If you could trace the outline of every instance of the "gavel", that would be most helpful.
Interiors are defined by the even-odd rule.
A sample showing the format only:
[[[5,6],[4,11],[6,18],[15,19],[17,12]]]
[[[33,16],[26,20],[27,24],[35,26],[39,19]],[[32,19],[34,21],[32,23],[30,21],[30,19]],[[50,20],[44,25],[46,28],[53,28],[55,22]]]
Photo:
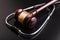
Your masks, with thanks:
[[[17,21],[24,25],[28,28],[32,28],[36,25],[37,21],[37,18],[34,16],[44,9],[57,1],[58,0],[52,0],[50,1],[38,9],[31,13],[32,12],[28,12],[22,9],[19,9],[15,11],[15,17]]]

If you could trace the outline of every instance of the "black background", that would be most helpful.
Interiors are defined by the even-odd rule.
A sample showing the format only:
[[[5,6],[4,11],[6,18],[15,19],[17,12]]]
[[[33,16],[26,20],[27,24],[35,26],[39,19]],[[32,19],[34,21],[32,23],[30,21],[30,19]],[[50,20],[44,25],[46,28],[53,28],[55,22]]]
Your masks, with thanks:
[[[42,0],[0,0],[0,40],[26,40],[21,38],[20,39],[17,37],[15,33],[8,29],[5,24],[5,20],[6,16],[14,11],[19,8],[23,8],[33,5],[41,3],[47,1],[45,0],[46,1]],[[34,40],[60,40],[60,5],[58,5],[60,4],[56,5],[56,9],[53,15],[52,16],[52,17],[46,27],[44,31],[39,35],[38,34],[38,38],[37,36]]]

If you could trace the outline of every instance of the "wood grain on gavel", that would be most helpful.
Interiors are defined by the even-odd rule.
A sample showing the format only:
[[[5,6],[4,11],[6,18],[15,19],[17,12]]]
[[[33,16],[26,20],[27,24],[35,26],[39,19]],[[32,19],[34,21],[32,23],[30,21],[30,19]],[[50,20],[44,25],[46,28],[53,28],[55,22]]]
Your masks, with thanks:
[[[26,11],[22,9],[20,9],[16,10],[15,14],[15,18],[18,19],[16,20],[26,26],[28,28],[33,28],[37,22],[37,18],[34,16],[44,9],[57,1],[58,0],[52,0],[50,1],[35,11],[31,13]]]

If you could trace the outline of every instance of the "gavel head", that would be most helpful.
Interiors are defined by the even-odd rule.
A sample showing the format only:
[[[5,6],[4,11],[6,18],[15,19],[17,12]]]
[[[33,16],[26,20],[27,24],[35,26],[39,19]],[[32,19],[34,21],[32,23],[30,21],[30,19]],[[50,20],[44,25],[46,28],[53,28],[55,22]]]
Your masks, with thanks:
[[[33,14],[22,9],[19,9],[15,11],[15,17],[17,21],[24,25],[28,28],[33,28],[37,22],[37,18],[33,16]]]

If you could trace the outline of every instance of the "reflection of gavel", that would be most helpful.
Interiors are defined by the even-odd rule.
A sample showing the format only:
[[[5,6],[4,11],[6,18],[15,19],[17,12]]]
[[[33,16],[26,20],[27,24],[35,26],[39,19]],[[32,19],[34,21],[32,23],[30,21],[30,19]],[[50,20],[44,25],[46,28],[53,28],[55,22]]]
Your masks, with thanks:
[[[34,27],[37,22],[37,18],[34,16],[39,13],[37,12],[39,12],[45,8],[56,2],[58,0],[51,0],[51,1],[41,7],[32,13],[26,11],[22,9],[18,9],[15,13],[15,17],[18,21],[19,22],[25,25],[29,28],[30,28]]]

